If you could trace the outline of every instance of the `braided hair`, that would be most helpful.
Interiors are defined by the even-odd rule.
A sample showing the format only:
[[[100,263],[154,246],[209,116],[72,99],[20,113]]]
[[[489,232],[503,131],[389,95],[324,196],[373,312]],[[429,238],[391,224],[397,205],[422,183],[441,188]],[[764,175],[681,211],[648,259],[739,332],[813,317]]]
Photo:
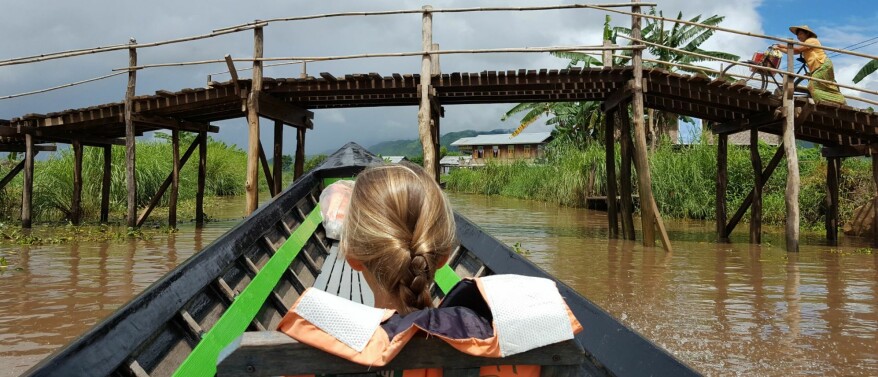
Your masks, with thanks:
[[[421,167],[410,164],[374,166],[363,171],[357,178],[353,191],[341,241],[341,250],[348,256],[361,262],[374,277],[382,289],[397,301],[397,310],[403,314],[433,306],[429,288],[440,262],[444,262],[457,245],[454,220],[450,205],[440,187]]]

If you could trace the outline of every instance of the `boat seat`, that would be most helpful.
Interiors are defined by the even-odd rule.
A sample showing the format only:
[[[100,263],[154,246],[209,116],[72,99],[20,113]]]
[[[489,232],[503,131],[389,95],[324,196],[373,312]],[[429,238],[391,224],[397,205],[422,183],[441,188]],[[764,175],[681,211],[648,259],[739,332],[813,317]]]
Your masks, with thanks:
[[[371,367],[360,365],[301,343],[280,332],[274,331],[245,332],[221,352],[217,363],[217,375],[221,377],[244,376],[313,375],[374,375],[378,372],[428,368],[443,368],[443,377],[477,377],[481,366],[508,365],[541,365],[541,376],[565,377],[588,375],[582,367],[587,358],[583,348],[574,340],[557,343],[503,358],[492,358],[471,356],[460,352],[438,338],[413,338],[389,364],[381,367]]]
[[[327,256],[320,274],[316,278],[313,287],[346,299],[369,306],[374,306],[374,297],[361,272],[353,270],[344,258],[339,252],[338,242],[334,242],[330,248],[329,255]]]

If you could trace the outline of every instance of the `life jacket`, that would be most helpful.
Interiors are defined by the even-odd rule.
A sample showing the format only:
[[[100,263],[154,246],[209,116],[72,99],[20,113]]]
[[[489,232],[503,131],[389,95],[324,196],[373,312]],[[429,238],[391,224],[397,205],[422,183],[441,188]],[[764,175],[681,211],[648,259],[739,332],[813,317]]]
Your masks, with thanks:
[[[306,290],[279,324],[279,330],[300,342],[356,363],[367,366],[384,366],[396,356],[410,339],[420,333],[439,338],[465,354],[486,357],[505,357],[547,345],[571,339],[583,329],[562,298],[554,281],[548,279],[515,275],[494,275],[475,279],[464,279],[450,290],[438,308],[423,309],[404,316],[392,310],[375,308],[353,302],[313,288]],[[539,366],[501,367],[482,367],[482,375],[513,376],[539,375]],[[420,375],[441,376],[441,370],[424,370]],[[405,377],[413,375],[406,370]]]

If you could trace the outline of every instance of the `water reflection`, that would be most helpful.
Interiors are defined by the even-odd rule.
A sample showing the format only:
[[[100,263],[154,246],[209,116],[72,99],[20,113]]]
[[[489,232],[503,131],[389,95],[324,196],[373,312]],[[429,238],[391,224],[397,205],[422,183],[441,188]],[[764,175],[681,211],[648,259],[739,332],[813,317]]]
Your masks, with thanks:
[[[735,233],[731,244],[713,244],[714,224],[694,221],[666,221],[674,241],[674,253],[640,246],[636,242],[606,239],[606,213],[558,207],[541,203],[504,198],[451,194],[455,208],[503,242],[510,244],[518,242],[531,252],[530,259],[653,341],[708,375],[878,375],[878,255],[858,254],[855,249],[868,246],[865,240],[843,237],[842,246],[831,247],[817,234],[807,234],[799,254],[787,254],[779,245],[783,245],[783,230],[767,227],[763,246],[746,244],[747,233]]]

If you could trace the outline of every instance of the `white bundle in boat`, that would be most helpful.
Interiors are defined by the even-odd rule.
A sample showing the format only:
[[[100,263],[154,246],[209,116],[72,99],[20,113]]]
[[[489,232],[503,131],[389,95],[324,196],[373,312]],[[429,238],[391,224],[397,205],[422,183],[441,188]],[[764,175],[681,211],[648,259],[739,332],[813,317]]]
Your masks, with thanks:
[[[342,232],[344,220],[347,214],[354,184],[354,182],[349,180],[341,180],[327,186],[321,194],[319,199],[324,228],[326,232],[326,236],[331,239],[339,240]]]

